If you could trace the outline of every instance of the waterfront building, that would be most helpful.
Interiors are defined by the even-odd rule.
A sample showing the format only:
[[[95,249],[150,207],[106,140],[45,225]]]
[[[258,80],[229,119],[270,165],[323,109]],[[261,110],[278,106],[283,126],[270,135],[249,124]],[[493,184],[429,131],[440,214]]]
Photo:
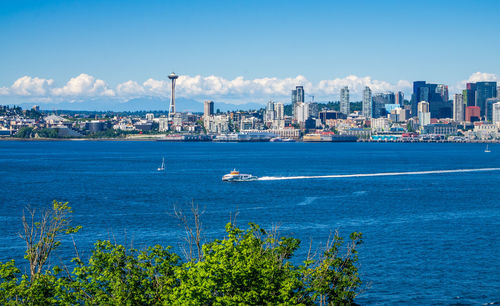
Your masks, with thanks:
[[[347,86],[346,86],[340,90],[340,112],[348,116],[350,113],[350,107],[349,94],[349,90]]]
[[[168,118],[162,117],[158,119],[159,131],[160,132],[165,132],[169,130],[168,122]]]
[[[418,117],[420,126],[422,126],[422,127],[431,123],[430,121],[431,115],[431,114],[429,110],[429,103],[425,101],[422,101],[418,103],[418,108],[417,106],[418,112]]]
[[[465,120],[467,122],[471,122],[480,121],[480,108],[477,106],[468,106],[466,107],[465,116],[466,117]]]
[[[389,131],[390,129],[389,120],[386,118],[372,118],[371,121],[371,127],[374,132],[380,132]]]
[[[453,106],[453,120],[459,122],[460,122],[464,121],[465,117],[465,112],[464,95],[462,94],[456,94],[454,95]]]
[[[493,123],[498,125],[500,122],[500,102],[496,102],[498,103],[493,104],[492,111],[492,121]]]
[[[429,124],[423,127],[423,133],[426,134],[440,135],[444,136],[449,135],[456,135],[457,133],[457,126],[454,124]]]
[[[204,115],[205,117],[210,116],[214,114],[214,102],[212,101],[207,100],[205,101],[204,102]]]
[[[226,115],[212,115],[210,116],[204,117],[204,124],[205,128],[208,133],[217,133],[215,134],[225,133],[229,132],[229,117]]]
[[[367,86],[366,86],[363,92],[362,111],[362,115],[367,119],[372,117],[372,93],[371,89]]]

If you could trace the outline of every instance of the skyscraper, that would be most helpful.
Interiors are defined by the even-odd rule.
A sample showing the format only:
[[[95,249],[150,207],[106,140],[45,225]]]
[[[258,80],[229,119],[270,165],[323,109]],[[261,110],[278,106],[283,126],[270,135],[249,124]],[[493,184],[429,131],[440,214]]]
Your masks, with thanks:
[[[477,82],[476,85],[476,96],[475,94],[476,101],[475,106],[476,106],[480,107],[481,117],[485,117],[487,114],[487,109],[486,100],[489,98],[495,98],[497,95],[497,83],[495,82]]]
[[[415,81],[413,84],[413,91],[411,104],[412,108],[412,115],[416,114],[418,102],[425,101],[429,103],[430,112],[434,118],[450,118],[452,115],[452,106],[449,101],[448,92],[448,85],[427,83],[424,81]]]
[[[500,122],[500,102],[493,104],[492,115],[492,122],[495,124],[499,124]]]
[[[296,86],[296,92],[297,100],[295,101],[300,102],[304,102],[304,96],[305,98],[304,90],[303,86]]]
[[[418,117],[420,125],[420,126],[424,126],[430,124],[431,113],[429,112],[430,108],[429,103],[425,101],[420,101],[417,106],[418,112]]]
[[[350,113],[349,91],[349,90],[347,86],[346,86],[340,90],[340,112],[348,116]]]
[[[207,101],[209,100],[205,101],[204,102],[204,116],[207,117],[214,114],[214,102],[212,101]]]
[[[371,118],[372,116],[372,93],[371,89],[367,86],[366,86],[363,92],[362,112],[362,115],[366,118]]]
[[[395,104],[403,105],[404,103],[404,93],[400,91],[398,91],[395,96]]]
[[[454,95],[453,106],[453,120],[459,122],[460,122],[464,121],[465,117],[465,111],[464,98],[463,94],[456,94]]]
[[[303,86],[296,86],[296,89],[292,90],[291,93],[292,114],[293,115],[295,115],[295,111],[296,105],[298,102],[304,102],[305,93],[304,92]]]

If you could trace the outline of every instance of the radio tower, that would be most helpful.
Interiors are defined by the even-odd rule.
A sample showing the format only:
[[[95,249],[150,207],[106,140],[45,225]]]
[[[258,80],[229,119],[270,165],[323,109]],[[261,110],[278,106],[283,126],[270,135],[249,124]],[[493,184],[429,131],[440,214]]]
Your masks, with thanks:
[[[168,115],[168,120],[170,121],[173,117],[175,114],[175,82],[178,77],[173,71],[172,73],[168,75],[168,77],[172,82],[171,103],[170,101],[170,103]]]

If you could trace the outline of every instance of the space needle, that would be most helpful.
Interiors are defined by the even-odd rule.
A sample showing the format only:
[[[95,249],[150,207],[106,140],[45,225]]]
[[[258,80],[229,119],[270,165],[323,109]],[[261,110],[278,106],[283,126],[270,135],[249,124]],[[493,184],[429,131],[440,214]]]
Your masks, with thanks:
[[[175,85],[176,79],[179,77],[173,71],[172,73],[168,75],[168,77],[172,82],[171,100],[170,103],[168,115],[168,120],[170,121],[173,117],[175,114]]]

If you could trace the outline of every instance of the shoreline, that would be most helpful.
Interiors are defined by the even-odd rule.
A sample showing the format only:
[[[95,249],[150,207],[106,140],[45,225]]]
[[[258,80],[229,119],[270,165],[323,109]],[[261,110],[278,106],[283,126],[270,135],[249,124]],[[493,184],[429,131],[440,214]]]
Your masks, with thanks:
[[[84,142],[89,141],[94,141],[98,142],[103,141],[131,141],[174,142],[216,142],[214,141],[198,141],[172,140],[158,139],[157,137],[147,138],[24,138],[4,137],[0,137],[0,141],[8,141],[31,142],[37,142],[62,141],[60,142],[69,141],[80,141]],[[350,142],[365,143],[465,143],[475,144],[480,143],[488,144],[491,143],[500,143],[500,140],[484,140],[462,141],[450,141],[446,140],[432,141],[393,141],[387,140],[379,141],[358,139],[360,140]],[[344,141],[308,141],[296,140],[297,143],[340,143]],[[218,142],[245,143],[250,141],[216,141]],[[257,141],[260,142],[270,142],[268,141]],[[275,143],[281,143],[280,141]]]

